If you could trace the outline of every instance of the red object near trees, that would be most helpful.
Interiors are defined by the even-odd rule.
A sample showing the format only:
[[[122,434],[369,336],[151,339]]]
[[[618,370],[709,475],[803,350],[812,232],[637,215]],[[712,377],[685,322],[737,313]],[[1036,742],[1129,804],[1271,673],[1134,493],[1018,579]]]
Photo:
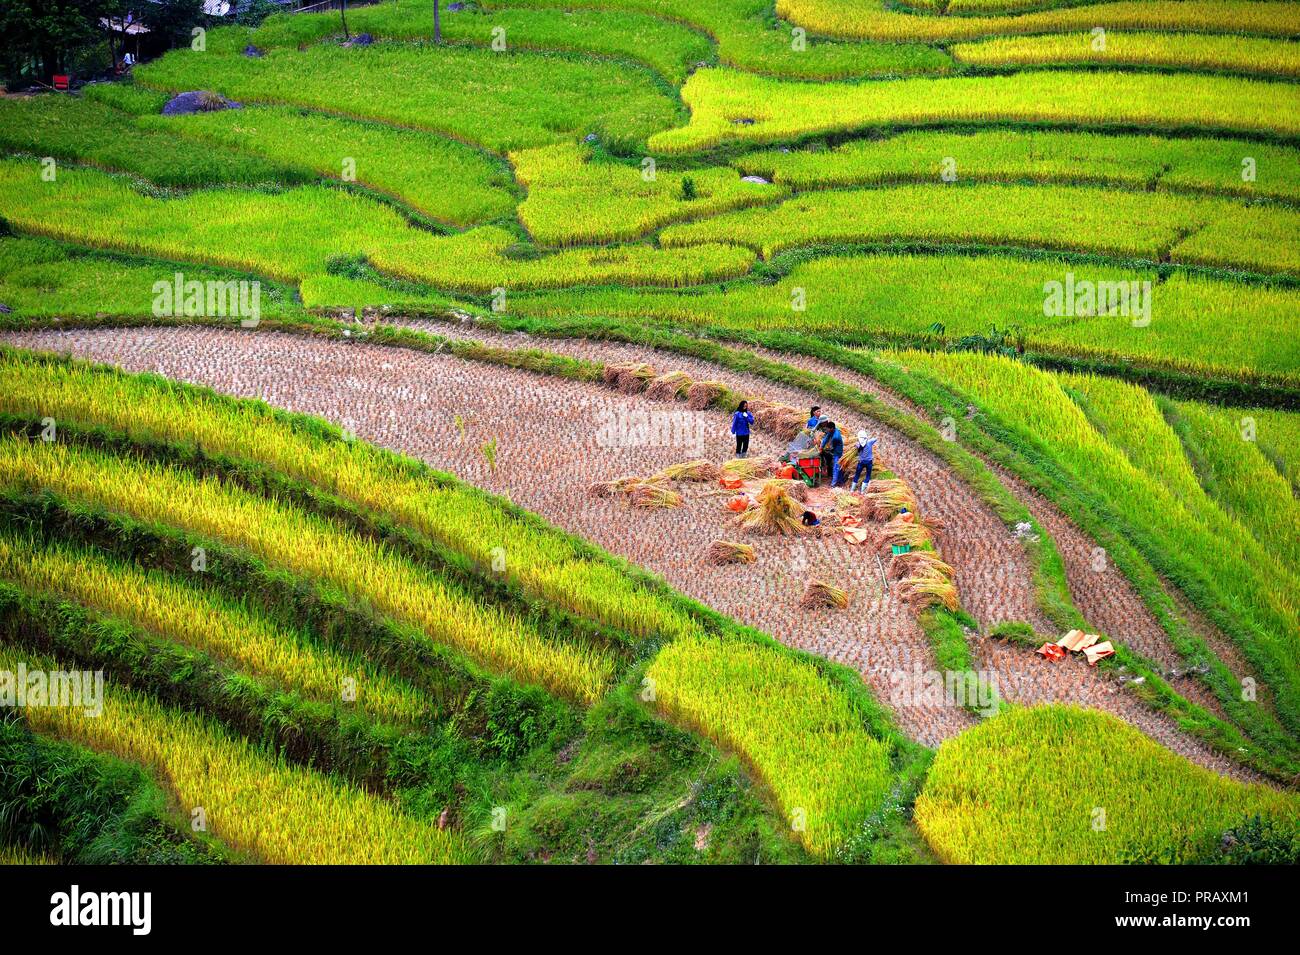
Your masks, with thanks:
[[[59,74],[54,74],[53,79],[54,89],[61,91],[68,91],[70,84],[70,79],[69,75]]]

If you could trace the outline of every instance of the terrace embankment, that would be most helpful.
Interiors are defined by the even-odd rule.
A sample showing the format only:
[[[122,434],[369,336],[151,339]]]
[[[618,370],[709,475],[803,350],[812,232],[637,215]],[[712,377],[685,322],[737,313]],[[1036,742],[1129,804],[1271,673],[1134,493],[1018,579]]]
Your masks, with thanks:
[[[8,333],[3,340],[25,347],[59,351],[207,386],[333,420],[367,440],[415,456],[512,499],[564,528],[659,574],[683,592],[791,644],[856,668],[884,702],[890,702],[894,672],[935,667],[929,644],[909,609],[882,591],[874,559],[831,538],[755,538],[759,560],[750,566],[705,567],[700,558],[714,538],[739,536],[712,488],[682,484],[687,501],[683,509],[633,509],[620,499],[594,499],[586,493],[590,482],[631,474],[648,475],[671,463],[700,456],[719,462],[731,456],[726,414],[622,394],[591,384],[408,349],[260,332],[177,327]],[[1006,529],[968,487],[912,443],[862,420],[882,436],[881,461],[911,483],[927,512],[946,522],[938,546],[956,569],[964,605],[985,625],[1000,619],[1036,619],[1027,560]],[[1003,698],[1019,702],[1068,701],[1111,711],[1197,763],[1237,777],[1249,776],[1104,677],[1080,664],[1049,666],[1024,649],[981,639],[979,665],[993,672]],[[674,355],[604,343],[547,341],[545,346],[606,359],[658,358],[658,371],[681,370],[798,406],[813,403],[811,395]],[[896,706],[900,728],[931,746],[969,726],[975,717],[952,705]],[[853,599],[847,612],[799,610],[798,597],[810,576],[848,588]],[[657,421],[658,441],[619,440],[638,421]],[[777,453],[781,442],[759,431],[750,450],[753,456]],[[821,401],[829,413],[855,431],[860,419]],[[498,344],[493,334],[475,327],[472,337]]]
[[[1161,667],[1172,687],[1196,703],[1222,716],[1221,704],[1199,680],[1185,672],[1186,666],[1166,632],[1127,577],[1110,561],[1096,561],[1097,543],[1048,499],[1001,466],[989,464],[1001,483],[1021,502],[1053,540],[1062,560],[1068,586],[1075,606],[1092,627],[1117,639]],[[868,375],[816,357],[758,349],[762,356],[808,371],[829,375],[903,412],[922,419],[928,417],[921,409]],[[1239,678],[1252,675],[1252,671],[1231,641],[1193,609],[1179,592],[1165,585],[1182,619],[1211,646],[1216,655]]]

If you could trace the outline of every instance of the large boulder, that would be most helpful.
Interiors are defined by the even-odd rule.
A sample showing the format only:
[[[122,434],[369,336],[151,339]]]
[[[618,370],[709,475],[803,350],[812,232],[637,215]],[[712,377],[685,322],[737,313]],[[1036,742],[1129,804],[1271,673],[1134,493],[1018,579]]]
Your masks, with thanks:
[[[222,110],[233,108],[240,108],[240,104],[210,91],[187,91],[176,95],[164,105],[162,111],[163,115],[181,115]]]

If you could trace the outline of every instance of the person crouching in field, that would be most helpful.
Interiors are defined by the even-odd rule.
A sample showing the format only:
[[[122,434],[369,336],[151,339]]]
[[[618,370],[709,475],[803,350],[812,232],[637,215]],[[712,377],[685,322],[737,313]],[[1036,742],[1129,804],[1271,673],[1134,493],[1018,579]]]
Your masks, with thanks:
[[[869,437],[867,431],[859,431],[857,435],[857,462],[854,474],[849,487],[850,492],[857,491],[865,492],[872,477],[874,448],[879,439]]]
[[[731,432],[736,438],[736,454],[738,458],[747,458],[750,438],[750,430],[755,420],[754,416],[748,409],[748,401],[741,401],[733,415],[731,423]]]

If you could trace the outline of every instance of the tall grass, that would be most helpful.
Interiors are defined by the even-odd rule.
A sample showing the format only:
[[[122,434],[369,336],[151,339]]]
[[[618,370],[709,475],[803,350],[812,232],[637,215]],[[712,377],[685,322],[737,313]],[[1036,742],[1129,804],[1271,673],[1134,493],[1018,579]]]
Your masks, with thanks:
[[[1295,136],[1300,130],[1300,87],[1292,84],[1205,75],[1050,71],[1003,76],[900,79],[867,84],[789,82],[722,69],[698,69],[681,90],[691,113],[690,125],[654,134],[648,145],[658,153],[695,152],[726,144],[760,145],[809,136],[899,125],[943,125],[957,123],[1018,123],[1099,127],[1134,126],[1173,131],[1195,126],[1207,131]],[[1192,0],[1172,5],[1190,7]]]
[[[89,717],[81,708],[29,706],[23,711],[33,728],[147,766],[165,781],[185,815],[202,808],[207,829],[230,847],[268,864],[405,864],[472,862],[472,854],[457,836],[406,816],[394,804],[322,775],[290,765],[225,732],[203,717],[167,708],[133,692],[105,684],[103,714]],[[64,669],[56,661],[31,657],[0,646],[0,664],[12,671],[21,660],[30,669]]]
[[[717,742],[740,753],[772,791],[802,843],[813,853],[826,858],[851,839],[884,804],[891,788],[890,745],[868,734],[861,714],[810,665],[774,648],[746,642],[691,639],[678,641],[662,649],[647,671],[659,708],[674,719],[694,727]]]
[[[1300,271],[1300,251],[1285,239],[1300,230],[1300,212],[1285,207],[1245,207],[1239,200],[1075,186],[1042,187],[998,184],[951,185],[936,183],[861,190],[840,190],[801,194],[769,209],[750,209],[666,228],[660,237],[664,247],[731,241],[752,247],[768,258],[784,250],[800,246],[831,243],[863,243],[899,240],[932,243],[975,243],[1028,246],[1058,250],[1084,250],[1098,253],[1251,269],[1262,271]]]
[[[186,473],[122,458],[18,439],[0,440],[0,478],[6,487],[44,490],[121,512],[140,520],[169,524],[252,551],[272,563],[334,585],[361,603],[424,631],[434,641],[460,649],[495,670],[588,704],[600,697],[613,674],[613,660],[607,653],[590,647],[549,642],[523,620],[458,594],[436,577],[374,543],[284,505],[230,487],[212,479],[197,479]]]
[[[1300,799],[1259,785],[1244,785],[1197,766],[1167,750],[1111,714],[1069,706],[1051,705],[1028,708],[1013,707],[945,742],[936,755],[915,808],[916,825],[943,862],[961,864],[1113,864],[1130,861],[1155,861],[1180,851],[1186,842],[1217,841],[1221,832],[1255,813],[1271,817],[1288,828],[1300,825]]]
[[[31,865],[57,865],[58,861],[54,857],[42,852],[35,852],[21,847],[4,844],[0,844],[0,866]]]
[[[113,561],[86,548],[61,545],[43,547],[29,539],[0,537],[0,576],[28,590],[57,595],[116,618],[148,632],[229,662],[236,670],[270,678],[281,686],[318,702],[339,705],[345,678],[355,680],[357,709],[379,719],[400,724],[416,724],[431,711],[431,704],[412,689],[393,680],[367,663],[313,645],[302,634],[284,630],[246,608],[163,573]]]

